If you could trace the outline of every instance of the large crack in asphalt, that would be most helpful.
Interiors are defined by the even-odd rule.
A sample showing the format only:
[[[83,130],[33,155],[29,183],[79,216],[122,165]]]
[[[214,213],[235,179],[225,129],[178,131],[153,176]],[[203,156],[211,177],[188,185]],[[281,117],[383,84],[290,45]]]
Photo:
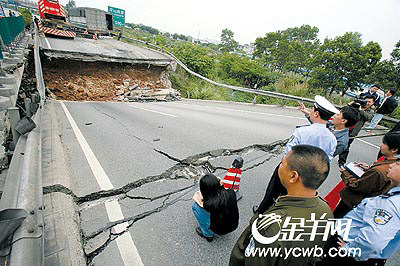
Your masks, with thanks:
[[[86,254],[88,266],[92,264],[93,259],[104,251],[112,241],[116,240],[120,236],[126,233],[129,233],[129,230],[136,222],[146,218],[151,215],[158,213],[164,210],[180,201],[188,201],[192,199],[186,200],[181,198],[186,195],[193,190],[189,190],[184,194],[169,202],[168,201],[171,195],[166,196],[163,201],[162,205],[156,208],[133,216],[127,217],[119,221],[111,222],[105,227],[99,229],[90,236],[83,239],[85,243],[90,240],[104,232],[108,231],[108,237],[106,241],[100,246],[90,253]],[[123,223],[129,223],[124,230],[118,233],[113,233],[112,230],[113,227]]]
[[[148,200],[149,202],[164,198],[162,205],[148,211],[116,221],[111,222],[87,236],[81,229],[81,236],[84,247],[92,239],[108,231],[109,235],[107,239],[102,245],[86,255],[88,265],[90,265],[95,257],[102,253],[108,246],[111,243],[120,236],[128,232],[129,228],[136,222],[145,218],[153,214],[158,213],[184,199],[182,198],[196,188],[197,182],[200,177],[207,173],[213,173],[217,170],[227,170],[228,168],[213,166],[209,161],[228,156],[243,156],[255,151],[261,151],[271,154],[267,158],[262,161],[249,166],[242,171],[248,171],[264,164],[280,154],[289,139],[277,141],[269,144],[256,144],[236,149],[217,149],[190,156],[182,160],[180,160],[158,149],[153,149],[157,152],[178,163],[159,175],[145,177],[145,178],[127,184],[122,187],[109,190],[102,190],[79,197],[70,189],[59,184],[43,187],[43,194],[58,193],[63,193],[71,197],[75,204],[80,207],[79,215],[82,209],[86,209],[105,202],[114,200],[131,199],[135,199]],[[193,180],[193,184],[176,190],[153,197],[135,196],[128,195],[129,192],[149,183],[164,180],[177,180],[180,179]],[[112,228],[123,223],[129,223],[123,232],[116,233],[112,232]],[[184,193],[170,201],[168,201],[172,195],[184,192]],[[251,160],[255,161],[263,156]]]

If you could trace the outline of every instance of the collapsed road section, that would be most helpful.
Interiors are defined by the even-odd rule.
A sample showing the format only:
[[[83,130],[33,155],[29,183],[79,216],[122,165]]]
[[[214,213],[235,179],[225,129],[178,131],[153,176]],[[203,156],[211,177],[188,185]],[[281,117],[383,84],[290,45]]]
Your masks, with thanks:
[[[43,72],[49,96],[58,100],[83,101],[127,101],[150,100],[159,100],[178,99],[179,93],[171,87],[171,83],[168,78],[167,70],[163,67],[155,66],[148,67],[139,65],[133,66],[129,64],[102,62],[87,62],[73,61],[62,59],[48,60],[43,62]]]
[[[90,40],[81,38],[73,40],[41,37],[42,46],[41,53],[43,68],[43,74],[50,97],[59,100],[84,101],[129,101],[152,100],[172,100],[181,98],[179,93],[171,87],[171,83],[168,79],[168,71],[173,60],[165,55],[155,51],[134,46],[111,39]]]

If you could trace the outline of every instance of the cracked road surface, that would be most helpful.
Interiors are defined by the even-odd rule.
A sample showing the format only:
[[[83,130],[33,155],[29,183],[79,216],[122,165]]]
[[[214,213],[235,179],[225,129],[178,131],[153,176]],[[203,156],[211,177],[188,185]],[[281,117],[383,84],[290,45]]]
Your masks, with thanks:
[[[281,157],[281,153],[286,140],[292,133],[296,125],[304,125],[306,121],[298,110],[287,108],[193,101],[154,103],[48,102],[47,111],[57,125],[51,132],[61,144],[65,170],[68,182],[50,182],[45,184],[44,193],[50,195],[60,193],[67,196],[72,200],[79,218],[79,231],[87,264],[94,265],[224,265],[228,263],[231,249],[252,215],[251,207],[262,199],[268,180]],[[241,155],[245,160],[241,189],[243,197],[239,202],[240,220],[239,228],[233,233],[218,237],[210,244],[195,233],[196,222],[191,211],[191,197],[198,188],[198,180],[204,173],[211,172],[223,177],[236,155]],[[349,160],[373,162],[381,139],[372,137],[367,143],[356,141],[352,147]],[[320,193],[324,196],[339,180],[336,160],[333,161],[331,175],[321,188]],[[87,142],[83,146],[81,137]]]

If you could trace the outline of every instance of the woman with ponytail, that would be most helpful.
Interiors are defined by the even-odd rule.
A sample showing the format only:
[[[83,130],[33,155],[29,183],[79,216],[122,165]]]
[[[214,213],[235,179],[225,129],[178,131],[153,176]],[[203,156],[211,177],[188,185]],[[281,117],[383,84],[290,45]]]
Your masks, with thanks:
[[[232,232],[238,227],[239,219],[239,215],[235,191],[231,189],[225,189],[223,186],[222,180],[211,174],[207,174],[200,179],[200,191],[196,192],[193,198],[194,202],[192,208],[194,214],[200,226],[196,228],[197,234],[204,238],[210,243],[215,235],[223,235]]]

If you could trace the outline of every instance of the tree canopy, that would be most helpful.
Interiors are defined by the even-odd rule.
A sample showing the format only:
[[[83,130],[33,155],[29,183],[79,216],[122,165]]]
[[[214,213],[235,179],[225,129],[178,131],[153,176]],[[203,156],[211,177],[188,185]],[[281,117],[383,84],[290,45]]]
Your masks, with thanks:
[[[200,46],[187,43],[182,43],[175,46],[172,51],[184,64],[192,70],[201,75],[205,76],[209,76],[213,69],[215,65],[215,61],[213,57],[209,55],[208,49]]]
[[[330,90],[330,94],[334,91],[338,91],[344,93],[348,88],[353,89],[357,89],[360,85],[366,81],[366,77],[372,73],[373,69],[377,64],[382,56],[381,52],[381,48],[378,43],[370,42],[364,46],[362,45],[361,34],[357,33],[349,32],[341,36],[331,39],[327,38],[318,50],[312,64],[313,68],[311,84],[320,87]]]
[[[65,7],[66,7],[66,10],[68,10],[73,7],[76,7],[76,4],[74,0],[69,0]]]
[[[281,72],[286,71],[291,71],[308,76],[311,70],[311,60],[319,46],[319,41],[317,37],[319,30],[317,27],[312,27],[308,25],[302,25],[301,27],[289,28],[285,30],[267,33],[265,37],[256,38],[254,57],[262,59],[265,65],[270,67],[273,69]]]
[[[234,40],[234,32],[228,29],[223,29],[221,35],[220,51],[223,52],[232,52],[236,50],[238,46],[238,42]]]

